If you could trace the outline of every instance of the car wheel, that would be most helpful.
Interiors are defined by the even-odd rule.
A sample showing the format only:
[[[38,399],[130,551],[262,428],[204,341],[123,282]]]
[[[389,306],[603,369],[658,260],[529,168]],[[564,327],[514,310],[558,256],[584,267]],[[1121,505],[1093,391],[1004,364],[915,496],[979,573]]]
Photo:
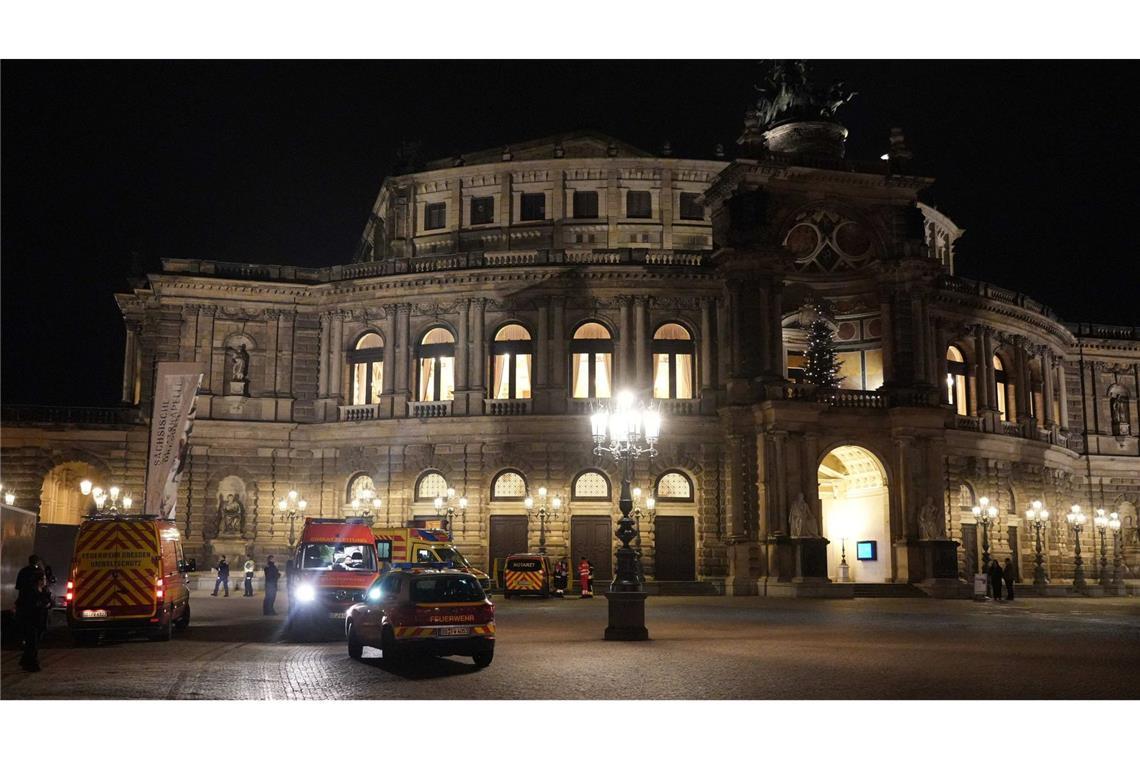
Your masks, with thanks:
[[[177,630],[182,631],[189,627],[191,616],[191,610],[189,602],[185,602],[183,615],[176,621],[174,625]]]
[[[490,650],[491,651],[481,652],[473,655],[473,660],[476,667],[480,668],[484,668],[490,665],[493,659],[494,651]]]
[[[363,645],[358,639],[352,626],[350,625],[347,632],[347,644],[348,654],[351,659],[357,660],[361,660],[363,656]]]

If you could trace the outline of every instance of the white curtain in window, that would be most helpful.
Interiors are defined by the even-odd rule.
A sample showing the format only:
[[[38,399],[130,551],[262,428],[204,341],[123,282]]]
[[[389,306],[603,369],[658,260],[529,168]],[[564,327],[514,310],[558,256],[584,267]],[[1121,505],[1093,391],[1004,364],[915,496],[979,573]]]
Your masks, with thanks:
[[[572,355],[572,398],[589,398],[590,396],[588,383],[589,373],[588,365],[589,361],[589,354],[583,353],[576,353]]]
[[[525,399],[531,398],[531,386],[530,382],[531,372],[531,355],[522,354],[515,357],[516,363],[515,374],[516,394],[516,398]]]
[[[383,389],[383,362],[375,362],[371,364],[372,372],[372,397],[370,403],[379,403],[381,394]]]
[[[368,403],[366,400],[366,387],[367,369],[368,365],[363,363],[358,363],[353,365],[353,393],[352,404],[356,405]]]
[[[689,354],[678,354],[676,357],[676,385],[677,393],[676,397],[680,399],[689,399],[693,398],[693,391],[692,384],[693,370],[692,363],[693,357]]]
[[[440,400],[454,400],[454,357],[440,357],[441,375],[441,384],[440,388],[441,396]]]
[[[420,376],[419,401],[434,401],[434,373],[435,363],[433,358],[422,358],[420,361]]]
[[[653,355],[653,398],[669,398],[669,354],[657,353]]]
[[[510,356],[506,354],[495,354],[494,361],[493,393],[492,397],[496,399],[506,399],[510,398],[509,391],[509,376],[506,369],[509,365]]]
[[[611,389],[611,354],[607,353],[594,354],[595,364],[595,376],[596,398],[610,398],[612,394]]]

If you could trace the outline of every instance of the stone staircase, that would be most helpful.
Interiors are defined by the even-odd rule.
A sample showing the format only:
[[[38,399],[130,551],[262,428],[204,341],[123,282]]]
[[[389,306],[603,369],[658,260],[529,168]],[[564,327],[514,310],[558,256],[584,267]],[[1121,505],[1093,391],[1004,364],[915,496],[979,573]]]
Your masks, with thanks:
[[[859,598],[927,598],[927,594],[912,584],[902,583],[854,583],[854,597]]]

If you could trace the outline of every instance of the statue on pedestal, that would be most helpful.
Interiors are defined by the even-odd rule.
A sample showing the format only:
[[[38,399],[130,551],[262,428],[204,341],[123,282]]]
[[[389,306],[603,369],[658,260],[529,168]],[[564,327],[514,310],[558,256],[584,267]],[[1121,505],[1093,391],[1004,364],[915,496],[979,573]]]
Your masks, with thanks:
[[[789,520],[790,536],[795,537],[820,537],[819,524],[806,501],[804,494],[801,492],[793,502],[789,511]]]
[[[919,538],[923,540],[935,540],[947,538],[941,525],[941,510],[934,502],[933,497],[928,497],[918,515]]]

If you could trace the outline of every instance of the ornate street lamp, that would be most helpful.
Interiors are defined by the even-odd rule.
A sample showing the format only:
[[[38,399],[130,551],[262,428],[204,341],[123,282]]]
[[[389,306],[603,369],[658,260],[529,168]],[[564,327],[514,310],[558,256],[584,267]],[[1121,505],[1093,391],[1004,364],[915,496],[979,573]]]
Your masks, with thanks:
[[[446,522],[449,540],[453,540],[453,518],[457,511],[463,514],[465,519],[466,510],[468,505],[468,501],[466,497],[459,497],[458,502],[458,508],[452,503],[455,498],[456,493],[455,489],[449,487],[446,492],[446,498],[442,497],[436,497],[433,502],[438,516],[443,517],[446,515]]]
[[[370,524],[374,517],[373,509],[378,513],[383,503],[381,498],[374,493],[371,489],[365,489],[360,492],[358,496],[353,498],[350,503],[350,508],[355,514],[354,516],[362,519]]]
[[[1047,528],[1049,513],[1039,500],[1034,500],[1027,512],[1027,517],[1035,532],[1035,564],[1033,585],[1039,588],[1043,587],[1049,583],[1046,579],[1042,552],[1043,548],[1042,539],[1042,531]]]
[[[598,405],[590,418],[595,455],[612,457],[621,467],[622,484],[619,505],[621,513],[616,534],[622,544],[616,551],[616,569],[609,596],[609,623],[605,635],[606,640],[643,640],[649,638],[644,623],[644,594],[642,587],[639,554],[629,543],[639,534],[631,514],[633,507],[630,482],[632,478],[634,461],[641,456],[654,457],[657,453],[655,446],[661,430],[662,416],[657,408],[638,402],[632,392],[625,390],[618,393],[612,405]]]
[[[979,499],[979,504],[974,506],[971,510],[977,520],[983,527],[983,556],[982,558],[983,568],[987,567],[990,562],[989,547],[989,529],[996,521],[998,514],[997,508],[989,505],[989,498],[984,496]]]
[[[636,549],[639,561],[639,570],[644,571],[640,564],[643,555],[642,548],[642,540],[641,523],[643,519],[650,524],[654,522],[656,514],[655,510],[656,500],[652,495],[644,500],[645,509],[642,509],[642,490],[639,486],[632,489],[633,508],[630,513],[634,519],[637,532],[636,541]],[[644,584],[643,573],[641,579]]]
[[[540,523],[539,554],[546,555],[546,537],[545,526],[548,519],[554,520],[558,518],[562,501],[559,496],[555,496],[550,499],[548,508],[548,489],[543,486],[538,489],[539,503],[538,509],[534,511],[535,501],[532,497],[527,496],[524,501],[528,516],[532,514],[537,514]]]
[[[1081,510],[1080,505],[1074,504],[1071,508],[1070,513],[1066,515],[1066,519],[1074,533],[1075,540],[1074,547],[1074,562],[1073,589],[1079,592],[1083,592],[1087,589],[1080,549],[1080,533],[1088,518]]]
[[[1121,535],[1122,523],[1118,513],[1114,512],[1109,515],[1108,526],[1113,532],[1113,540],[1114,552],[1112,586],[1119,593],[1123,593],[1124,587],[1122,573],[1121,544]]]
[[[121,509],[125,514],[133,504],[133,500],[129,494],[125,494],[120,486],[112,485],[105,490],[86,479],[80,482],[80,491],[82,495],[92,497],[96,513],[117,515]]]
[[[290,490],[285,497],[279,500],[277,506],[280,513],[289,523],[289,548],[291,553],[295,550],[296,544],[295,524],[298,518],[302,517],[307,506],[307,501],[295,490]]]
[[[1098,581],[1101,586],[1107,589],[1110,582],[1107,573],[1106,532],[1108,527],[1109,519],[1103,508],[1098,508],[1094,517],[1094,526],[1099,534],[1100,542],[1100,553],[1099,574]]]

